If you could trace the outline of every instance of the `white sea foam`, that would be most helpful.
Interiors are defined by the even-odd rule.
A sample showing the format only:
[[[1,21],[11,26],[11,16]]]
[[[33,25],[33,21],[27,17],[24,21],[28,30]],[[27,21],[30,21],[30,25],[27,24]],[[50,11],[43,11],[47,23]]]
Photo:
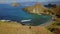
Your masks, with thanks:
[[[10,20],[0,20],[1,21],[3,22],[8,21],[12,21]]]

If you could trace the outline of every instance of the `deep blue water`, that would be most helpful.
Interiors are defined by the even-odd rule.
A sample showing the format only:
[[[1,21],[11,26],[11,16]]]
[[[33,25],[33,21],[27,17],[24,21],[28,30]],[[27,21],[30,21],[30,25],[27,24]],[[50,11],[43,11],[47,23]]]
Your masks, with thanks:
[[[26,7],[24,6],[14,7],[10,5],[4,4],[0,4],[0,20],[7,20],[16,21],[22,23],[21,20],[26,20],[30,19],[32,20],[28,22],[24,22],[25,24],[38,25],[42,24],[50,20],[51,18],[51,16],[47,15],[40,15],[34,14],[30,14],[25,11],[22,10],[22,8]]]

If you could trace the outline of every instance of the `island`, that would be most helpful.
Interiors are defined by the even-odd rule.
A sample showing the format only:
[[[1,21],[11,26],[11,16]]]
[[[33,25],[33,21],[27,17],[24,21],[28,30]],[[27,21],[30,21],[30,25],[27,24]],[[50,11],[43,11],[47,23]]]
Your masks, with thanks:
[[[20,3],[12,3],[11,5],[15,7],[20,6]]]

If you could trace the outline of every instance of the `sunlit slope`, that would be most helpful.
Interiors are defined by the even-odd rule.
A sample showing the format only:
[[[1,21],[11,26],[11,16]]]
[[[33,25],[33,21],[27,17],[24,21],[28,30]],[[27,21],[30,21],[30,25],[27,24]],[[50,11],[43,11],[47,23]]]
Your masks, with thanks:
[[[39,26],[32,26],[31,30],[30,28],[29,30],[29,26],[22,26],[21,24],[14,22],[16,23],[12,22],[1,22],[0,20],[0,34],[52,34],[52,33],[43,27]]]

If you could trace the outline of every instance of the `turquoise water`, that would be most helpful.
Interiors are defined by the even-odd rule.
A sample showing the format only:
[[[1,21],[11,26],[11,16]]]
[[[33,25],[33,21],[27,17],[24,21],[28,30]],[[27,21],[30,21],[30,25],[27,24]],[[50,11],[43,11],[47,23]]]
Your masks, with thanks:
[[[42,15],[34,14],[30,14],[25,11],[24,11],[21,9],[25,7],[23,6],[15,7],[8,5],[4,4],[0,4],[0,20],[7,20],[16,21],[21,23],[33,25],[34,26],[39,25],[45,23],[50,20],[51,20],[51,16],[47,15]],[[29,20],[27,19],[31,19],[31,21],[25,22],[21,22],[21,20]]]

